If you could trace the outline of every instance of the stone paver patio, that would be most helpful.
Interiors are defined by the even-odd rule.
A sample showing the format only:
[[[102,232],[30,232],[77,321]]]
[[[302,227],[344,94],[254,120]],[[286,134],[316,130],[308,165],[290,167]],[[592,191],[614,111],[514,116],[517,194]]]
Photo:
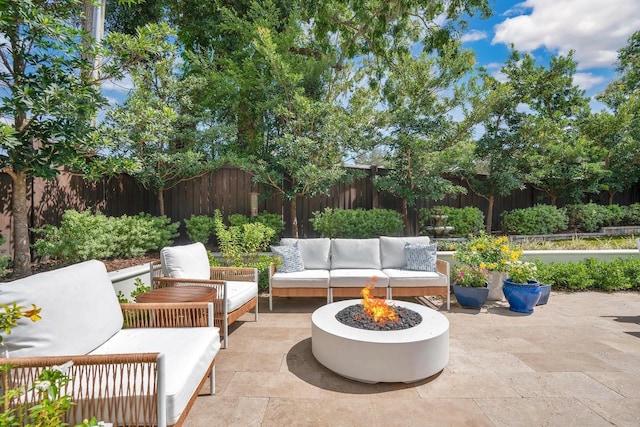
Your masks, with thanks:
[[[451,312],[438,308],[450,320],[450,360],[441,375],[413,384],[364,384],[342,378],[320,365],[312,356],[310,319],[312,311],[326,302],[320,298],[275,298],[273,312],[268,312],[268,301],[260,299],[260,321],[235,322],[230,335],[229,348],[220,351],[216,360],[217,391],[214,396],[203,395],[198,398],[184,426],[373,426],[636,426],[640,425],[640,293],[557,293],[553,292],[547,305],[537,307],[532,315],[513,314],[502,301],[491,304],[480,311],[462,309],[452,301]]]

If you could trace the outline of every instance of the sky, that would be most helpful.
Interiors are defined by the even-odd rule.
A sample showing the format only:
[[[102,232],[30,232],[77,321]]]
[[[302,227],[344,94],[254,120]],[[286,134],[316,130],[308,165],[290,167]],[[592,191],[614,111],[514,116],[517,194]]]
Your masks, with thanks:
[[[628,38],[636,31],[640,30],[640,0],[489,0],[494,15],[488,19],[470,18],[468,31],[462,35],[464,46],[475,51],[478,64],[484,67],[499,79],[500,69],[508,57],[511,43],[518,51],[530,53],[536,60],[536,65],[546,65],[552,55],[566,55],[573,50],[578,66],[573,82],[586,91],[591,98],[605,89],[607,85],[615,76],[615,65],[618,50],[627,45]],[[596,110],[602,109],[602,105],[593,99],[591,105]]]

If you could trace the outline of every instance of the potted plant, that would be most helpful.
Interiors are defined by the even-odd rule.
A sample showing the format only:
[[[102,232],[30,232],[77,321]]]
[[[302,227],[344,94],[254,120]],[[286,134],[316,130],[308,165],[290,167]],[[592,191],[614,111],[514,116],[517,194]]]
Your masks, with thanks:
[[[487,281],[488,275],[488,271],[485,267],[475,266],[463,265],[454,269],[454,281],[452,288],[458,302],[462,307],[478,309],[486,302],[489,292]]]
[[[510,310],[523,313],[531,313],[538,302],[541,294],[540,284],[536,279],[537,268],[535,264],[530,262],[515,261],[509,263],[507,268],[508,278],[504,279],[503,290],[505,296],[510,305]]]
[[[504,297],[502,288],[503,284],[503,280],[507,277],[507,267],[509,263],[519,260],[523,250],[511,246],[507,237],[503,236],[497,237],[489,235],[483,232],[478,236],[471,239],[457,248],[453,256],[461,265],[476,265],[487,269],[489,272],[488,282],[489,286],[489,291],[488,300],[502,300]]]

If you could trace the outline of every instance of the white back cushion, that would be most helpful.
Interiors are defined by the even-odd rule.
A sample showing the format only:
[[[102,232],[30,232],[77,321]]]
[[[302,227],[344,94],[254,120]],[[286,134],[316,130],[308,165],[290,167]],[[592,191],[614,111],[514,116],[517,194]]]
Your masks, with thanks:
[[[283,245],[292,245],[297,242],[300,253],[302,257],[305,269],[325,269],[327,270],[331,268],[330,256],[331,242],[330,238],[314,238],[306,239],[284,238],[279,242]]]
[[[51,271],[41,273],[11,282],[0,284],[0,303],[11,306],[14,302],[30,310],[33,303],[42,309],[40,314],[42,319],[34,323],[30,319],[21,318],[8,336],[2,332],[3,340],[8,346],[10,357],[73,355],[87,354],[105,342],[122,328],[123,318],[115,290],[103,262],[92,260]]]
[[[428,236],[407,237],[392,237],[380,236],[380,247],[382,268],[403,269],[407,266],[404,248],[406,243],[430,244],[430,240]]]
[[[381,269],[380,256],[380,246],[378,237],[370,239],[331,239],[331,269],[353,269],[362,268]]]
[[[206,248],[201,242],[180,246],[166,247],[161,250],[160,255],[162,270],[164,276],[175,278],[204,279],[210,279],[210,266]]]

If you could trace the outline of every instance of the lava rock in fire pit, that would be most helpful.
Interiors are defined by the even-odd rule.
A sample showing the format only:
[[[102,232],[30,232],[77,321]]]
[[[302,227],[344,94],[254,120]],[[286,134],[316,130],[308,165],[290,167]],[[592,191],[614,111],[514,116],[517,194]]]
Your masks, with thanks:
[[[398,321],[389,320],[384,323],[375,322],[373,318],[365,313],[363,304],[356,304],[347,307],[339,311],[335,316],[338,321],[348,326],[366,330],[383,331],[389,331],[407,329],[422,323],[422,317],[419,313],[409,309],[397,306],[391,307],[395,311]]]

